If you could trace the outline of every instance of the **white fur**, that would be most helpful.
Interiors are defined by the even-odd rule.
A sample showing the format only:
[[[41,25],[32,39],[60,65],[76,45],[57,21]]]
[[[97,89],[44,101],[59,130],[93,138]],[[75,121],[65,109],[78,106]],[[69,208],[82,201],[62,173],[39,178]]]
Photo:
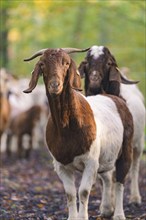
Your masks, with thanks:
[[[94,113],[97,130],[97,135],[96,137],[100,147],[101,147],[100,152],[100,161],[99,172],[104,172],[113,169],[115,161],[118,155],[121,145],[123,138],[123,127],[122,122],[117,111],[117,108],[115,104],[110,98],[102,96],[103,95],[99,95],[95,96],[91,96],[87,97],[87,101],[88,101]]]
[[[96,139],[92,144],[91,148],[89,152],[83,155],[75,157],[74,161],[70,164],[65,166],[58,162],[54,159],[54,166],[56,171],[58,175],[62,181],[63,182],[66,193],[69,194],[72,199],[72,202],[68,202],[69,212],[69,220],[78,220],[83,219],[88,220],[88,199],[84,198],[82,194],[83,194],[84,190],[88,191],[88,197],[91,190],[93,183],[95,182],[98,168],[99,149],[97,147]],[[80,200],[79,207],[79,212],[78,212],[76,204],[76,190],[74,176],[74,170],[79,170],[83,172],[81,183],[79,189],[79,196]]]
[[[111,216],[112,212],[113,214],[115,202],[113,199],[114,199],[112,194],[112,176],[113,172],[112,171],[108,171],[110,172],[102,173],[99,175],[98,175],[101,179],[103,184],[102,189],[103,187],[102,191],[102,195],[100,207],[100,214],[104,217]],[[115,194],[114,195],[115,197]]]
[[[130,202],[132,202],[140,204],[141,202],[141,198],[139,190],[138,182],[140,161],[144,146],[144,137],[145,117],[145,112],[144,99],[142,94],[136,85],[127,85],[121,84],[121,90],[120,88],[121,94],[125,99],[131,113],[133,117],[134,127],[133,143],[132,143],[134,151],[134,155],[131,168],[131,189]]]
[[[90,54],[93,55],[93,58],[96,59],[101,55],[104,54],[103,49],[105,47],[101,46],[95,46],[97,45],[93,46],[90,48]]]
[[[123,196],[124,188],[123,184],[119,183],[116,183],[116,193],[115,191],[116,195],[116,203],[115,210],[113,218],[113,220],[124,220],[124,219],[126,220],[123,209]]]
[[[94,114],[96,125],[96,138],[93,142],[91,146],[90,151],[83,155],[75,157],[73,162],[65,166],[58,162],[54,159],[54,166],[57,173],[64,185],[65,190],[68,196],[68,202],[69,216],[68,220],[79,220],[81,219],[88,220],[88,202],[89,196],[92,186],[96,179],[97,172],[106,172],[113,169],[119,152],[122,145],[123,137],[123,125],[115,104],[110,98],[99,95],[95,96],[92,96],[85,98],[89,103]],[[83,172],[81,183],[79,189],[79,211],[77,210],[76,199],[76,190],[74,176],[74,171],[75,169]],[[123,213],[122,199],[120,199],[120,204],[117,206],[121,208],[120,212]],[[105,181],[105,195],[108,190],[106,190],[107,183]],[[109,212],[113,211],[111,205],[109,205]],[[119,198],[122,198],[122,192],[119,196]],[[103,202],[103,207],[105,204]],[[110,187],[110,183],[108,187]]]

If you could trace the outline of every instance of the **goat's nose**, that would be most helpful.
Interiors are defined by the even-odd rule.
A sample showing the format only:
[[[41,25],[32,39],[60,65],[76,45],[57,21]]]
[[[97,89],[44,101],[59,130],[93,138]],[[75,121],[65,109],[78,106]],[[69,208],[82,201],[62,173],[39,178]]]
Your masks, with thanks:
[[[97,75],[96,71],[93,71],[92,74],[94,76],[96,76]]]
[[[50,83],[51,87],[55,89],[56,88],[59,86],[59,82],[55,81],[54,81]]]

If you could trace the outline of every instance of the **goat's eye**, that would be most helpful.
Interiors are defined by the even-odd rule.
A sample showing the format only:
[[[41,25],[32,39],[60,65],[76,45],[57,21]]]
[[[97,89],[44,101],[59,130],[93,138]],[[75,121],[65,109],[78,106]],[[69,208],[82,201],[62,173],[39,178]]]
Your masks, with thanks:
[[[69,63],[65,61],[62,61],[62,65],[65,66],[69,66]]]
[[[107,65],[110,66],[111,64],[111,62],[108,62]]]

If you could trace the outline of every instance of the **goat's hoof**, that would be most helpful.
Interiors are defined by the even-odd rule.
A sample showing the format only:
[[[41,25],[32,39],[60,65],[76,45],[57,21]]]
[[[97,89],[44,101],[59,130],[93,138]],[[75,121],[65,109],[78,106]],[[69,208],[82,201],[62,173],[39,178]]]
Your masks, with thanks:
[[[83,216],[78,216],[77,220],[88,220],[89,219],[88,216],[83,215],[85,216],[81,215]]]
[[[126,217],[125,216],[121,214],[121,215],[112,216],[114,217],[111,219],[116,220],[126,220]]]
[[[89,218],[87,217],[78,217],[77,220],[89,220]]]
[[[136,206],[140,206],[141,202],[141,196],[137,196],[130,198],[130,202],[128,203],[133,204]]]
[[[78,217],[70,217],[66,220],[78,220]]]
[[[99,209],[102,210],[100,212],[100,216],[104,218],[109,218],[113,215],[114,211],[112,207],[108,208],[110,207],[105,207],[107,208],[103,208]]]
[[[105,213],[101,213],[100,216],[102,218],[111,218],[113,214],[113,212],[103,212]]]

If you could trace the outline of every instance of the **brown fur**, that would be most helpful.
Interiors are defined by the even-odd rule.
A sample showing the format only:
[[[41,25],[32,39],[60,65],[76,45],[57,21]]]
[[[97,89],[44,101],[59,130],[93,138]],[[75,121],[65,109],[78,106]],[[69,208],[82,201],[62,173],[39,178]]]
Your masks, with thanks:
[[[74,157],[86,153],[90,148],[91,144],[95,138],[96,134],[96,130],[95,125],[93,114],[91,109],[87,102],[84,99],[79,92],[77,92],[72,88],[80,88],[81,82],[80,84],[80,79],[76,71],[76,67],[73,61],[69,61],[67,57],[63,55],[70,64],[65,77],[64,75],[64,79],[60,76],[60,72],[58,72],[60,77],[64,82],[64,87],[60,95],[54,97],[49,94],[47,87],[46,88],[48,98],[50,105],[51,112],[51,116],[49,119],[46,131],[46,138],[49,149],[52,154],[56,159],[58,161],[65,165],[73,161]],[[45,85],[47,85],[46,78],[44,78]],[[50,77],[51,79],[51,72]]]
[[[104,54],[99,56],[97,59],[94,59],[92,55],[90,54],[90,50],[87,54],[86,60],[80,63],[79,70],[80,72],[82,77],[85,77],[85,92],[86,96],[101,94],[105,93],[119,96],[120,92],[120,84],[121,80],[120,78],[120,74],[117,68],[117,63],[114,57],[110,52],[108,48],[104,47]]]
[[[9,155],[11,154],[10,147],[11,139],[13,135],[16,135],[18,138],[18,157],[22,157],[23,151],[23,147],[22,138],[24,134],[28,134],[30,138],[30,147],[26,153],[26,155],[24,156],[28,157],[32,148],[32,142],[33,130],[36,123],[40,118],[41,108],[41,107],[36,105],[32,107],[26,111],[21,113],[17,116],[11,120],[9,127],[10,132],[9,133],[7,139],[7,154]]]
[[[77,69],[75,64],[68,54],[61,50],[54,50],[48,49],[40,59],[40,60],[36,65],[30,82],[31,82],[28,89],[23,92],[31,92],[35,87],[38,81],[38,77],[42,71],[46,90],[46,92],[50,106],[51,114],[47,124],[46,135],[47,144],[51,153],[56,159],[58,161],[65,165],[72,162],[75,156],[83,154],[89,151],[91,145],[96,136],[96,130],[95,123],[92,110],[89,105],[84,99],[80,93],[75,90],[80,90],[81,82],[79,75],[77,73]]]
[[[72,90],[70,95],[65,109],[59,99],[56,103],[53,99],[54,108],[52,110],[53,117],[55,117],[55,122],[50,116],[48,123],[46,131],[46,138],[49,149],[56,160],[60,162],[65,165],[73,161],[74,157],[85,153],[89,150],[92,143],[95,138],[96,134],[96,130],[95,123],[93,119],[93,114],[87,102],[85,102],[83,98]],[[57,106],[60,101],[60,109],[55,110],[56,104]],[[65,91],[66,94],[70,91]],[[59,97],[60,100],[63,97]],[[60,95],[63,96],[64,94]]]

